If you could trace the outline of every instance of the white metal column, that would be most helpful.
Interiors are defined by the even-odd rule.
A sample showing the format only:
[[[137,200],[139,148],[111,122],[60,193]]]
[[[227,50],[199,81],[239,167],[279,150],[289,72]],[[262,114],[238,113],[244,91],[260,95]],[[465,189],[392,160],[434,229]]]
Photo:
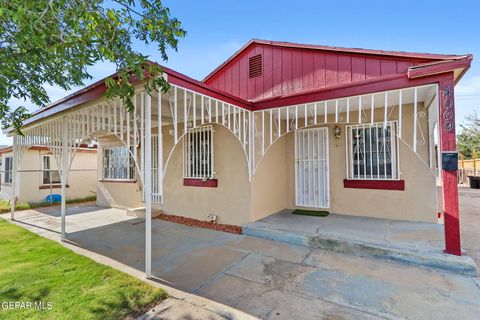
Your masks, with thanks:
[[[64,118],[62,121],[62,141],[61,148],[62,146],[61,171],[61,241],[65,241],[66,237],[66,228],[65,224],[66,208],[66,185],[68,174],[68,135],[66,123]]]
[[[13,143],[12,152],[13,156],[11,162],[12,160],[12,178],[11,191],[12,189],[11,198],[11,220],[14,220],[15,216],[16,188],[17,187],[16,183],[19,160],[18,144],[17,139],[18,137],[15,135],[13,138]],[[4,166],[5,168],[5,163]]]
[[[151,236],[152,226],[151,228],[152,204],[152,144],[151,107],[151,96],[147,93],[144,100],[145,104],[140,107],[145,109],[145,156],[144,163],[145,167],[144,186],[144,197],[146,206],[145,213],[146,231],[145,256],[145,271],[147,279],[151,277],[151,249],[152,243]]]

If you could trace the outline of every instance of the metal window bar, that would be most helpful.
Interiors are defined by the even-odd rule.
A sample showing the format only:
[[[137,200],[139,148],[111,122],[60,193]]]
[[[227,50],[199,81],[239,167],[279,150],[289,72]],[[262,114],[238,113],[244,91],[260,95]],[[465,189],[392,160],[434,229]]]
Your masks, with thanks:
[[[347,141],[349,149],[348,154],[349,169],[346,176],[350,179],[394,180],[398,179],[398,171],[397,135],[398,127],[396,121],[388,121],[385,129],[384,123],[362,124],[351,125],[347,126]]]
[[[186,178],[201,179],[214,178],[213,143],[213,125],[208,125],[206,126],[201,126],[189,131],[186,136],[185,143],[184,176]]]
[[[135,169],[135,165],[133,160],[131,151],[125,146],[121,146],[119,147],[109,147],[103,149],[103,179],[112,180],[134,180]]]

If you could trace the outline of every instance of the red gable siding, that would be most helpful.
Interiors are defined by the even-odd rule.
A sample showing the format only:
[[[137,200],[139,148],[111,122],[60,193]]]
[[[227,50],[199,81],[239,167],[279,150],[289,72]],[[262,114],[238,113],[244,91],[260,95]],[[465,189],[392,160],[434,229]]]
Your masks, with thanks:
[[[204,82],[217,89],[250,101],[254,101],[308,91],[316,90],[370,79],[382,76],[400,74],[405,74],[410,66],[431,61],[430,60],[387,56],[379,56],[357,53],[338,52],[325,50],[283,47],[264,44],[253,43],[210,78]],[[263,75],[250,79],[248,75],[248,58],[258,54],[263,54]]]

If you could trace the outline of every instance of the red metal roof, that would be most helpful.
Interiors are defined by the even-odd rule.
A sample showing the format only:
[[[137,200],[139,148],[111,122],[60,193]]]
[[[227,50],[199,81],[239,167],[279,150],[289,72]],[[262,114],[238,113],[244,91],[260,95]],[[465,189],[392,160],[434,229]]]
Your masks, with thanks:
[[[24,121],[24,125],[29,124],[54,114],[71,108],[86,102],[100,97],[106,90],[105,81],[106,77],[71,94],[46,106],[46,107],[39,109],[32,113],[32,117]],[[252,109],[252,104],[249,102],[209,86],[199,81],[166,67],[161,66],[163,70],[168,76],[168,81],[173,84],[181,86],[191,90],[211,96],[250,110]],[[109,77],[115,78],[118,74],[113,72]]]
[[[380,81],[395,80],[396,85],[423,77],[429,77],[430,81],[432,75],[461,69],[459,79],[469,67],[472,59],[472,55],[453,55],[388,51],[353,48],[344,48],[253,39],[218,67],[201,82],[166,67],[162,67],[170,83],[211,96],[250,110],[272,107],[293,101],[300,104],[303,99],[309,100],[314,96],[336,96],[346,90],[345,94],[363,88],[377,88]],[[25,121],[25,125],[103,96],[106,90],[104,78],[49,105],[34,112],[31,118]],[[265,53],[265,77],[257,77],[249,80],[233,66],[249,55],[258,53],[258,46],[266,46]],[[289,83],[278,82],[279,73],[283,72],[282,67],[272,61],[283,57],[278,49],[290,51],[290,60]],[[230,75],[230,86],[220,86],[215,78],[227,68],[234,69]],[[317,66],[315,60],[318,55],[324,55],[323,65]],[[260,93],[251,94],[252,86]],[[247,71],[247,63],[241,66]],[[116,73],[109,76],[116,78]],[[303,70],[301,75],[295,73]],[[238,79],[232,79],[236,75]]]
[[[96,152],[98,147],[94,146],[89,146],[85,144],[81,144],[77,151],[80,152]],[[29,147],[28,150],[45,151],[49,150],[49,148],[45,146],[39,145],[36,145]],[[13,150],[13,146],[9,145],[11,146],[6,146],[2,148],[0,148],[0,154],[11,153]]]

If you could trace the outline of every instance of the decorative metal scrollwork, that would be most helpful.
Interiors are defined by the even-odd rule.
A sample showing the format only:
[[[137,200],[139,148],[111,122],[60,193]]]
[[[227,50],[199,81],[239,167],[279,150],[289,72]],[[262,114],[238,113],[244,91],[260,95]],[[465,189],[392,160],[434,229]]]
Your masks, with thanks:
[[[444,97],[443,106],[443,120],[444,118],[443,126],[445,131],[449,132],[453,130],[454,128],[454,109],[453,94],[453,90],[451,86],[449,86],[444,89],[443,93]]]

